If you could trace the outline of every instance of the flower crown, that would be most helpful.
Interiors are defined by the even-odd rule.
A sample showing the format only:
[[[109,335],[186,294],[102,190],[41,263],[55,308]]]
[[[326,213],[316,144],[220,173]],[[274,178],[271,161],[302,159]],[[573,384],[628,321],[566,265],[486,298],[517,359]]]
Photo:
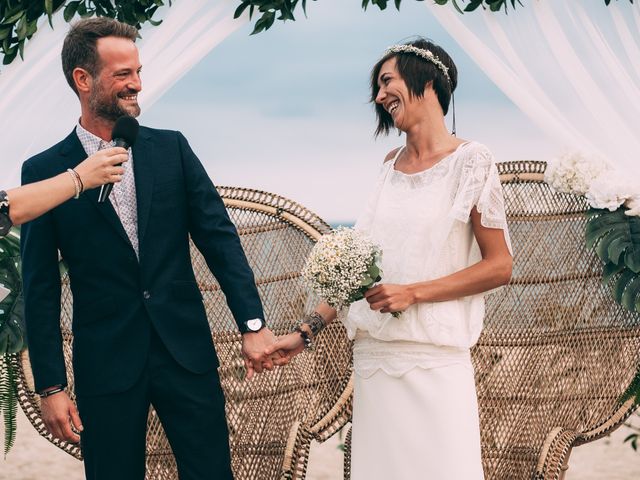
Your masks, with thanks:
[[[416,47],[412,45],[404,44],[399,44],[386,48],[385,55],[392,53],[412,53],[434,64],[444,75],[451,86],[451,79],[448,72],[448,67],[436,56],[429,50]]]

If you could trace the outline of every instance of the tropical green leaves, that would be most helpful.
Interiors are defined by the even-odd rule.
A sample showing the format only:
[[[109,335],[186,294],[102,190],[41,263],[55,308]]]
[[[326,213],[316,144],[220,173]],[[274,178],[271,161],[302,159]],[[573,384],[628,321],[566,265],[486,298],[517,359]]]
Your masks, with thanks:
[[[9,355],[4,356],[0,356],[0,414],[3,418],[4,428],[4,451],[5,457],[15,442],[17,426],[16,418],[18,405],[16,389],[16,374],[14,365]]]
[[[0,304],[0,414],[3,418],[5,435],[4,442],[5,456],[14,444],[16,432],[17,399],[16,392],[16,375],[15,368],[11,360],[11,356],[21,351],[25,346],[24,337],[22,285],[20,270],[20,243],[18,230],[14,229],[5,237],[0,239],[0,284],[11,292]]]
[[[625,215],[626,208],[620,208],[614,212],[598,209],[591,209],[588,213],[588,219],[586,229],[586,242],[588,248],[594,248],[597,255],[605,264],[603,271],[603,282],[612,285],[614,298],[620,304],[630,311],[640,312],[640,217],[630,216]]]
[[[162,0],[83,0],[67,1],[63,0],[0,0],[0,52],[3,56],[3,64],[8,65],[19,55],[24,59],[24,47],[27,40],[31,39],[37,30],[37,24],[40,18],[46,15],[52,26],[52,15],[63,7],[63,18],[68,22],[77,17],[106,16],[136,26],[139,30],[146,22],[156,26],[162,22],[153,20],[153,16],[160,7],[164,6],[166,2]],[[169,6],[172,1],[168,0]]]
[[[15,228],[5,237],[0,239],[0,283],[11,292],[0,304],[0,355],[18,353],[25,347],[23,334],[24,328],[22,286],[20,270],[20,247],[19,234]]]

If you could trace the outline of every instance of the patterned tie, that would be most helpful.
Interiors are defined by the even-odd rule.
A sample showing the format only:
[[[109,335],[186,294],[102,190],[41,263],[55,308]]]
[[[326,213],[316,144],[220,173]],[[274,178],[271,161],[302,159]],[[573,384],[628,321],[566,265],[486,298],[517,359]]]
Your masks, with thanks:
[[[138,230],[137,219],[137,205],[135,181],[131,151],[129,149],[129,161],[123,165],[124,170],[124,174],[121,182],[115,184],[111,193],[110,199],[118,215],[138,258],[139,258]],[[115,146],[114,142],[110,142],[100,141],[100,149],[107,148]]]

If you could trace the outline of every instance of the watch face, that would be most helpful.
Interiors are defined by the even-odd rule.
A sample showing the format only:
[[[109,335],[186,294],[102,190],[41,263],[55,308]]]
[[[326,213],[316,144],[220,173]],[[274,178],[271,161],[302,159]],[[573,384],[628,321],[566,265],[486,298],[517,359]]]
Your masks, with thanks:
[[[255,332],[261,329],[263,325],[263,321],[261,319],[257,318],[246,321],[246,325],[248,329],[249,330]]]

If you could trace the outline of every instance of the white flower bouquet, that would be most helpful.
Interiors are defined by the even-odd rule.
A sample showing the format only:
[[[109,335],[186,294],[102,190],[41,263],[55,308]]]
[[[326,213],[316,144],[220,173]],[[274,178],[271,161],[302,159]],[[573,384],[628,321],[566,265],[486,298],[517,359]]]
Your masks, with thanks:
[[[332,307],[338,310],[364,298],[364,293],[383,277],[380,266],[381,250],[363,233],[352,228],[340,227],[330,234],[322,236],[312,250],[305,266],[302,271],[302,275],[309,288]],[[399,317],[400,312],[393,312],[394,317]]]

